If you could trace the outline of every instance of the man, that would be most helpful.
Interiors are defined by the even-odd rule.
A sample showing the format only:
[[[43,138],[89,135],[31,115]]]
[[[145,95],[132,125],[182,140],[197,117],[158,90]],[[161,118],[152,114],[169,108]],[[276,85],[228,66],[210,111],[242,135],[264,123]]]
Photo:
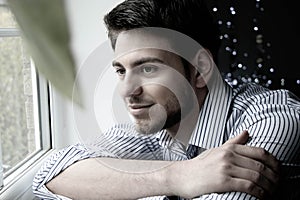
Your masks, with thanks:
[[[299,183],[299,179],[300,127],[299,121],[300,104],[294,95],[285,90],[271,91],[251,83],[235,90],[222,80],[214,63],[219,45],[218,34],[210,15],[202,1],[196,0],[126,0],[106,15],[105,19],[115,56],[112,64],[119,78],[120,93],[134,121],[134,125],[126,124],[117,125],[98,138],[91,144],[79,144],[68,147],[53,155],[44,165],[35,177],[33,185],[34,193],[41,198],[57,199],[68,197],[74,199],[137,199],[141,198],[158,199],[231,199],[296,198],[297,192],[291,186]],[[278,164],[274,156],[282,163],[282,179],[278,188]]]

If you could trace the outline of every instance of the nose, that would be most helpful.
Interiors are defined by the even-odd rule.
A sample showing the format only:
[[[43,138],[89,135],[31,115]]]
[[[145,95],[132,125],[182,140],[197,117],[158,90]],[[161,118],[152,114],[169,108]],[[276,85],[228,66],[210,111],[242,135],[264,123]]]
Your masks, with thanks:
[[[137,76],[127,74],[127,75],[124,79],[124,80],[119,82],[119,85],[118,85],[121,96],[125,98],[128,97],[137,96],[141,95],[143,91],[142,84],[138,77],[135,77]]]

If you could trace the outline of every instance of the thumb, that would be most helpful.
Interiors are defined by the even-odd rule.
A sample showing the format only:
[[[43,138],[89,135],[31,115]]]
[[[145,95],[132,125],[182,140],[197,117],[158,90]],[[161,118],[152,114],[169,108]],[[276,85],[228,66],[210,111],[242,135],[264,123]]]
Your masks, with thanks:
[[[248,141],[249,137],[249,134],[247,130],[243,130],[245,131],[242,131],[242,133],[238,135],[233,138],[229,139],[225,144],[244,144]]]

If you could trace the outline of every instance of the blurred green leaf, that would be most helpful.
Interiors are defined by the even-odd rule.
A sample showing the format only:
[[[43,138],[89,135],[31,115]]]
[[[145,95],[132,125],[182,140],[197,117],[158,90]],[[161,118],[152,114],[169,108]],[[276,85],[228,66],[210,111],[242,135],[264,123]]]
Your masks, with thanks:
[[[69,27],[64,2],[63,0],[7,0],[9,6],[16,18],[16,20],[19,25],[31,55],[35,61],[36,67],[40,73],[42,73],[51,83],[55,88],[70,99],[81,105],[80,95],[80,91],[78,91],[78,86],[74,87],[76,75],[76,68],[70,45],[70,38]],[[76,90],[73,95],[73,88],[76,88]]]

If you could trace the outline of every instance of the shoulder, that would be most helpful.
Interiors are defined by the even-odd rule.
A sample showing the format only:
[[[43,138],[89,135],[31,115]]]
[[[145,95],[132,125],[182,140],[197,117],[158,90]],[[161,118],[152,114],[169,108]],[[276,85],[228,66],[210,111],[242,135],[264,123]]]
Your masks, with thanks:
[[[235,90],[233,103],[232,106],[233,108],[231,116],[231,121],[235,120],[235,127],[237,126],[241,129],[247,129],[252,131],[260,141],[262,137],[271,141],[276,140],[287,146],[296,142],[300,142],[300,102],[297,96],[285,89],[275,90],[271,90],[255,84],[246,84]]]
[[[233,96],[233,106],[234,108],[245,109],[255,105],[258,109],[260,106],[272,106],[274,107],[279,106],[283,106],[287,108],[292,109],[299,113],[300,111],[300,99],[294,94],[288,90],[284,89],[282,89],[272,90],[256,84],[252,83],[242,84],[239,88],[234,89]]]

